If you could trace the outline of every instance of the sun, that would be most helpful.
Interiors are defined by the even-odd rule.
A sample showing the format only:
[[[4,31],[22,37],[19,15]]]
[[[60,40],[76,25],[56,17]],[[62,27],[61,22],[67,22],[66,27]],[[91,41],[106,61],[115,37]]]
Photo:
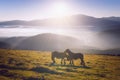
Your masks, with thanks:
[[[54,15],[55,16],[59,17],[68,15],[70,11],[69,8],[69,6],[65,3],[60,2],[58,3],[54,3],[52,6],[52,11]]]

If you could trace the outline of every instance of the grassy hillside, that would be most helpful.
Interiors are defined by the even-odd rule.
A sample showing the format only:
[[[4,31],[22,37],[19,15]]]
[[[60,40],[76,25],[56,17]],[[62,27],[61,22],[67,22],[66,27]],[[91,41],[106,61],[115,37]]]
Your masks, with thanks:
[[[60,61],[61,60],[57,59],[57,64],[53,66],[49,64],[51,64],[52,63],[51,58],[51,52],[30,51],[20,50],[10,50],[0,49],[0,80],[40,80],[41,76],[44,76],[46,80],[119,80],[120,78],[120,57],[116,56],[99,55],[91,54],[85,54],[85,60],[87,67],[85,67],[85,68],[79,65],[79,60],[76,60],[75,62],[75,66],[72,66],[68,65],[69,61],[68,61],[66,66],[60,65]]]

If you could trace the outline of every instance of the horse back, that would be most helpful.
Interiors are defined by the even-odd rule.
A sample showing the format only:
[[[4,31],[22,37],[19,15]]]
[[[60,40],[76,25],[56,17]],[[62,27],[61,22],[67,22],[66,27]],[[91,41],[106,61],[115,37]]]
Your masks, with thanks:
[[[65,56],[65,54],[61,52],[54,51],[53,53],[52,51],[52,57],[60,58],[64,58]]]
[[[83,58],[83,54],[81,53],[74,53],[72,57],[74,59],[82,58],[81,59]]]

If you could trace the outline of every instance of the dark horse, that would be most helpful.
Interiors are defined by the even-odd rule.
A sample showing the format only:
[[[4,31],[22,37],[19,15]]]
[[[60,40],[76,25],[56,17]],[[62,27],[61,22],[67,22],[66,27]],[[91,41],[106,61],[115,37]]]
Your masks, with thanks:
[[[65,52],[61,52],[55,51],[53,52],[52,53],[51,58],[53,62],[53,64],[56,63],[55,58],[61,59],[61,63],[62,65],[64,60],[64,66],[66,64],[65,60],[66,56],[66,53]]]
[[[74,64],[73,60],[76,59],[81,59],[81,63],[80,64],[84,66],[85,66],[84,57],[85,56],[81,53],[75,53],[71,52],[68,48],[67,50],[66,48],[65,53],[68,53],[67,58],[67,60],[70,60],[70,64],[74,65]]]

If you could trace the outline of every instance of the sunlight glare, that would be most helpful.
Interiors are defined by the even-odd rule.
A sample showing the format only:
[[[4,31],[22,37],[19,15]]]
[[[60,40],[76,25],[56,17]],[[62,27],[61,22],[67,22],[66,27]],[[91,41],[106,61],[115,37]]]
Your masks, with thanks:
[[[53,10],[52,11],[54,15],[55,16],[59,17],[63,16],[67,16],[65,15],[69,14],[70,10],[69,11],[69,6],[67,4],[60,2],[58,3],[53,4],[53,9],[52,7]]]

